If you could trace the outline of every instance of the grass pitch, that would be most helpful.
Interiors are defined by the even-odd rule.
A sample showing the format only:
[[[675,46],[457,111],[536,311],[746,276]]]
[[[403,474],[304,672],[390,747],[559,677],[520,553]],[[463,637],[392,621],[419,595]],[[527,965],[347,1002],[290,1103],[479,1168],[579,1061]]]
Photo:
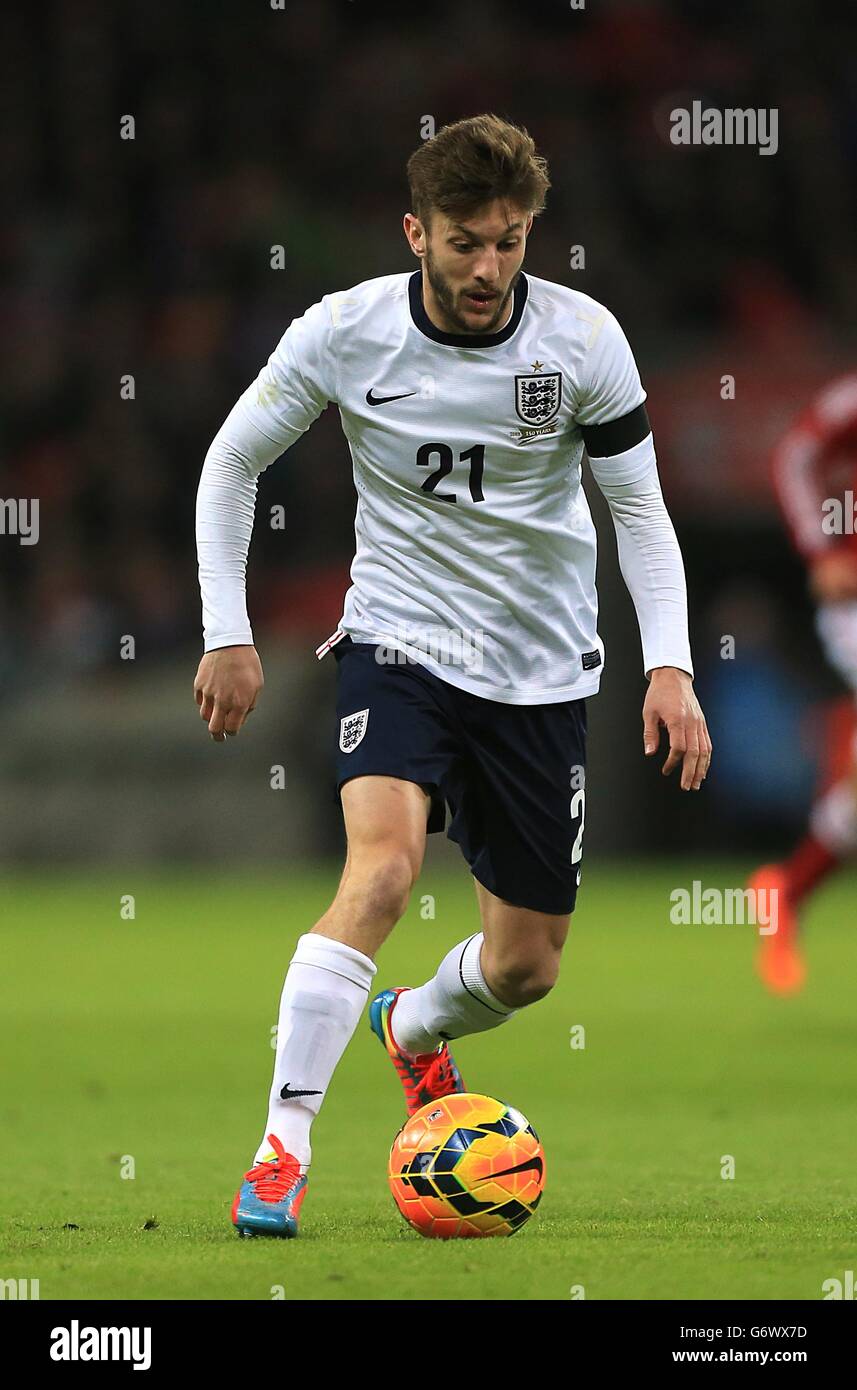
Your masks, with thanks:
[[[857,974],[857,878],[842,876],[819,896],[807,916],[810,979],[802,997],[784,1002],[765,996],[750,967],[757,938],[749,926],[671,926],[668,893],[700,876],[707,886],[740,884],[744,865],[630,864],[588,864],[559,983],[550,996],[492,1033],[458,1041],[454,1049],[467,1086],[513,1103],[529,1117],[546,1146],[548,1183],[538,1214],[508,1240],[429,1242],[405,1227],[387,1191],[384,1162],[404,1114],[398,1084],[364,1016],[313,1131],[314,1157],[298,1241],[238,1241],[229,1224],[231,1198],[260,1138],[273,1059],[270,1043],[282,981],[295,940],[323,912],[335,887],[337,872],[270,876],[123,875],[14,877],[3,888],[1,1006],[4,1025],[0,1207],[0,1279],[39,1279],[41,1299],[568,1299],[582,1288],[587,1299],[820,1299],[823,1281],[857,1267],[855,978]],[[475,895],[465,866],[457,874],[425,868],[408,913],[379,955],[378,986],[422,983],[448,948],[477,926]],[[421,894],[435,895],[435,920],[420,917]],[[135,895],[135,920],[122,920],[120,899]],[[585,1028],[585,1048],[571,1048],[571,1028]],[[735,1179],[720,1177],[729,1155],[734,1159]]]

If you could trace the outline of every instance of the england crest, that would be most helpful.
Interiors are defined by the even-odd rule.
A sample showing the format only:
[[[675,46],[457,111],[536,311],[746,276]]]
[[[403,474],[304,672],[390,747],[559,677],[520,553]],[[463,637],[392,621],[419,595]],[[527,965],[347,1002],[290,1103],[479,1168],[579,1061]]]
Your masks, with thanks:
[[[526,424],[540,426],[551,420],[558,413],[561,401],[562,379],[561,372],[546,374],[516,375],[515,380],[517,414]]]
[[[339,748],[344,753],[351,753],[361,742],[365,734],[368,722],[369,709],[368,708],[342,718],[340,724]]]

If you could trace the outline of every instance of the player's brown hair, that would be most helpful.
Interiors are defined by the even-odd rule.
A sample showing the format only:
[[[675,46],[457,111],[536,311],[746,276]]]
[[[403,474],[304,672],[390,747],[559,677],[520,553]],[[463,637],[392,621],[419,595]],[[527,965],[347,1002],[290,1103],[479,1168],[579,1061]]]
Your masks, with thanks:
[[[428,228],[432,211],[436,209],[448,216],[460,219],[474,214],[477,209],[498,198],[535,215],[543,210],[549,183],[547,160],[538,154],[533,140],[526,129],[514,125],[493,114],[483,114],[446,125],[413,153],[406,164],[411,196],[411,211]]]

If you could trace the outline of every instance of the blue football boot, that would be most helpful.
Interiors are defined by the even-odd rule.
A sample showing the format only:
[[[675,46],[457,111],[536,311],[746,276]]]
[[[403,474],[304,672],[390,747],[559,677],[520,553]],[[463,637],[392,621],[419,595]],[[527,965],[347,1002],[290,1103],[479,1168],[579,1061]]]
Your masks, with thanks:
[[[299,1212],[307,1190],[307,1176],[300,1173],[300,1165],[294,1156],[285,1152],[283,1145],[275,1135],[271,1134],[268,1139],[273,1151],[272,1158],[256,1164],[245,1173],[243,1182],[232,1204],[232,1220],[238,1234],[244,1237],[264,1235],[288,1238],[297,1236]]]

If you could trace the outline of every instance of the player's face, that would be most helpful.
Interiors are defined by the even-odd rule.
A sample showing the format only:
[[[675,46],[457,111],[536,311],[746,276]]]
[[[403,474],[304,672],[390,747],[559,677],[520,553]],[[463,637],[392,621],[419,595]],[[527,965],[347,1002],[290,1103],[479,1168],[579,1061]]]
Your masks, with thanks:
[[[463,221],[456,221],[435,210],[422,242],[426,269],[425,306],[430,318],[443,330],[456,333],[486,334],[499,330],[509,317],[511,297],[520,274],[533,217],[522,210],[496,200]]]

